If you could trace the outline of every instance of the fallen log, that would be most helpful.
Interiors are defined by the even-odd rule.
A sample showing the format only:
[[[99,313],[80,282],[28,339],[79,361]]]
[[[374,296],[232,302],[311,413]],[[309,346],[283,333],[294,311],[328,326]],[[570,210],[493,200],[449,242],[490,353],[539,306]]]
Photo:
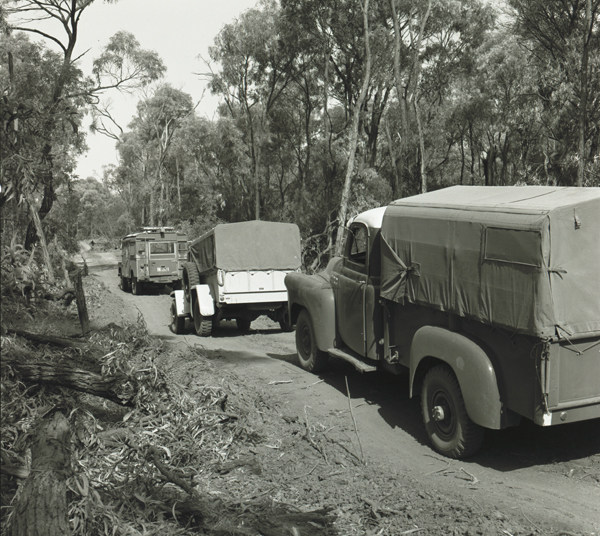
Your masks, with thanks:
[[[66,480],[71,472],[70,437],[71,433],[68,421],[60,410],[55,409],[46,414],[38,426],[32,441],[31,451],[32,455],[31,470],[21,490],[12,515],[10,530],[10,536],[62,536],[71,534],[68,518],[67,491]]]
[[[18,373],[23,381],[39,383],[65,387],[104,398],[123,406],[133,407],[137,388],[135,379],[124,375],[105,377],[99,374],[85,370],[71,367],[66,365],[53,363],[25,363],[12,359],[4,359],[2,363],[10,366]]]
[[[6,328],[6,334],[15,334],[37,344],[48,344],[59,347],[66,348],[73,348],[87,350],[91,348],[88,342],[74,341],[74,340],[61,337],[57,337],[49,335],[43,335],[12,328]]]

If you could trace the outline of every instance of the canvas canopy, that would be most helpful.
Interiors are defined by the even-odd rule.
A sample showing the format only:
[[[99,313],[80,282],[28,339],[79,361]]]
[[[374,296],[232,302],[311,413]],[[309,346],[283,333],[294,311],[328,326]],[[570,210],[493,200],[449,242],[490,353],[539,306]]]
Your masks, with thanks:
[[[479,187],[458,186],[395,201],[387,208],[382,223],[382,263],[381,296],[394,301],[426,305],[517,332],[542,337],[559,336],[563,337],[592,335],[600,332],[600,188],[518,187]]]
[[[296,270],[301,266],[301,252],[300,235],[298,227],[294,224],[263,221],[244,222],[218,225],[212,230],[190,243],[189,254],[192,260],[198,265],[200,272],[205,272],[219,268],[228,271]]]

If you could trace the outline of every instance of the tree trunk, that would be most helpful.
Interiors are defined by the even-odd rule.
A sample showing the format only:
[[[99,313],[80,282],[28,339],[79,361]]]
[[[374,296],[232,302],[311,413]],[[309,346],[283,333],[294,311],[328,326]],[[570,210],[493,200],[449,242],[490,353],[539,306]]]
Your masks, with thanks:
[[[65,416],[59,411],[53,411],[45,416],[36,431],[31,450],[32,456],[31,471],[20,492],[13,514],[10,536],[63,536],[71,534],[68,518],[68,512],[66,480],[71,470],[70,437],[70,426]]]
[[[29,206],[32,218],[42,250],[48,274],[48,279],[50,283],[54,283],[55,279],[46,241],[41,222],[40,215],[35,209],[32,196],[28,194],[27,198],[27,202]]]
[[[51,362],[35,363],[23,363],[16,360],[4,359],[3,363],[12,367],[20,376],[23,381],[65,387],[104,398],[123,406],[133,406],[133,401],[136,391],[131,378],[123,375],[108,377],[89,371]]]
[[[366,61],[366,65],[363,82],[360,95],[355,105],[353,117],[351,137],[349,145],[349,156],[348,163],[338,216],[338,226],[335,250],[337,255],[341,255],[342,251],[343,235],[343,228],[346,222],[346,217],[354,167],[356,150],[358,143],[358,133],[360,113],[369,86],[371,66],[371,58],[369,40],[368,16],[369,0],[364,1],[363,13]]]
[[[386,117],[384,121],[384,125],[390,158],[393,175],[392,188],[393,199],[399,198],[399,186],[400,182],[398,170],[397,161],[392,138],[387,117]]]
[[[584,183],[585,174],[586,152],[586,137],[587,115],[588,87],[588,72],[589,44],[592,34],[592,13],[591,0],[586,0],[585,31],[583,41],[581,68],[581,94],[579,120],[579,156],[577,180],[577,186],[581,187]]]
[[[418,131],[420,155],[421,193],[427,193],[427,176],[425,156],[425,152],[424,135],[420,115],[420,111],[418,106],[416,96],[413,101]]]
[[[78,270],[75,276],[75,291],[78,314],[83,335],[87,334],[90,328],[89,325],[89,319],[87,309],[86,301],[82,283],[82,274],[81,270]]]

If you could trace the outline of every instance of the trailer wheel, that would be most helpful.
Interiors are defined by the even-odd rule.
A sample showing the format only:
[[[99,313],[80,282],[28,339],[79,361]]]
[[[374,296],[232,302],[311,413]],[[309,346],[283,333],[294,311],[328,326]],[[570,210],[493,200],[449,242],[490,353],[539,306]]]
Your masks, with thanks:
[[[136,277],[133,277],[131,281],[132,294],[137,295],[141,295],[143,290],[143,285],[141,282],[140,283]]]
[[[484,429],[472,421],[468,416],[458,381],[452,369],[444,364],[432,368],[426,375],[423,382],[421,398],[422,413],[425,426],[434,449],[443,455],[452,458],[461,459],[475,454],[479,449],[483,439]]]
[[[317,372],[323,369],[327,364],[329,357],[327,353],[318,349],[316,342],[315,334],[311,317],[307,310],[303,309],[300,313],[296,325],[296,344],[299,360],[301,367],[310,372]]]
[[[185,317],[179,317],[177,314],[177,307],[174,299],[171,305],[171,319],[170,328],[173,333],[178,335],[184,333],[185,325]]]
[[[199,303],[197,299],[196,299],[193,306],[194,310],[194,325],[195,331],[197,335],[203,337],[207,337],[211,335],[212,329],[212,317],[206,317],[201,315],[199,307]]]

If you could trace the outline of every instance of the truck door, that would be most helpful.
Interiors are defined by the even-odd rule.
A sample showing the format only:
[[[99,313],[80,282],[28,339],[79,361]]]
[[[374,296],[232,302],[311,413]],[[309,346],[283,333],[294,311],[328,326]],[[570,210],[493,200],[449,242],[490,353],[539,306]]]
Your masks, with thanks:
[[[351,225],[347,240],[343,264],[340,270],[338,285],[338,294],[336,298],[337,315],[340,334],[343,341],[349,348],[362,356],[366,355],[365,299],[368,280],[368,268],[367,264],[369,236],[367,225],[357,222]]]

